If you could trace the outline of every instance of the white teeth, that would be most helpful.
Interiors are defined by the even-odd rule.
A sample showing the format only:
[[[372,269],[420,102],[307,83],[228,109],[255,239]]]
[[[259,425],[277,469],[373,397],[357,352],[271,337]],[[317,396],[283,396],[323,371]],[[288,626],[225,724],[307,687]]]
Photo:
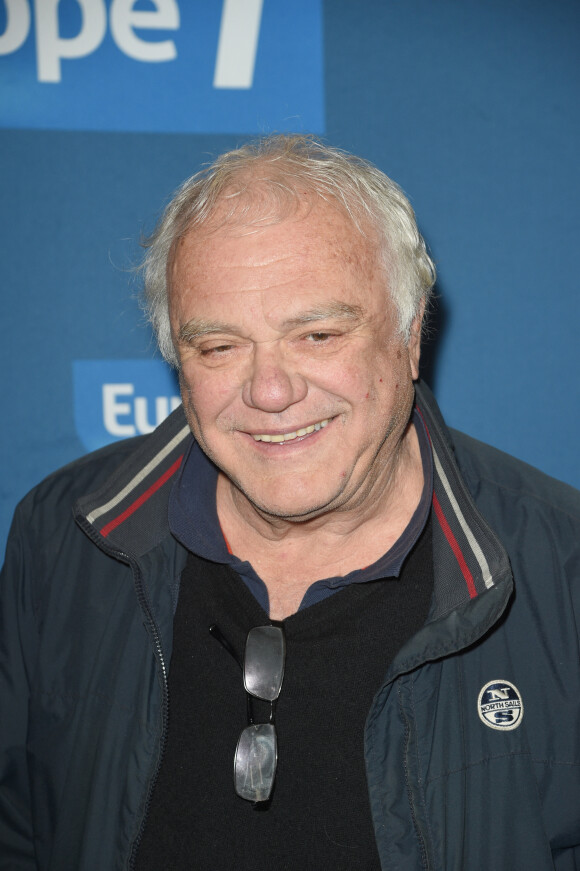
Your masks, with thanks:
[[[267,434],[253,435],[253,439],[256,441],[279,443],[293,440],[319,430],[325,427],[329,423],[329,419],[326,419],[317,423],[304,428],[301,428],[291,433],[271,435]]]

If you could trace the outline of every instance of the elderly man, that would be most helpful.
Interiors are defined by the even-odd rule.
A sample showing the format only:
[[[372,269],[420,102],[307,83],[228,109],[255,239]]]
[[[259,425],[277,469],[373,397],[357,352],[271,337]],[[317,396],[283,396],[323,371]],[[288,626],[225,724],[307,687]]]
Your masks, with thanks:
[[[108,447],[52,476],[23,501],[16,515],[4,570],[1,647],[1,869],[108,869],[416,869],[566,871],[580,867],[580,672],[578,659],[580,498],[573,490],[464,435],[448,432],[430,393],[418,380],[421,325],[435,273],[408,202],[398,187],[370,164],[306,137],[274,137],[223,156],[180,188],[150,241],[144,269],[147,301],[163,354],[178,369],[184,405],[150,436]]]

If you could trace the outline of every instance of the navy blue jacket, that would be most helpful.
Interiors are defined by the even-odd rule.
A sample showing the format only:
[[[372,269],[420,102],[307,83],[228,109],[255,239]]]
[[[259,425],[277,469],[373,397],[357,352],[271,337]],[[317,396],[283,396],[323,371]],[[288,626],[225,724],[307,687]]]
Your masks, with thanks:
[[[430,392],[419,384],[416,399],[432,441],[435,471],[433,506],[434,595],[428,622],[398,653],[369,711],[364,739],[370,800],[382,868],[394,871],[514,871],[579,871],[580,859],[580,494],[495,450],[458,433],[448,434]],[[31,492],[17,508],[2,577],[0,628],[0,870],[105,871],[130,868],[163,751],[168,713],[167,676],[171,655],[173,617],[186,553],[168,531],[167,498],[190,435],[180,408],[154,434],[103,449],[64,468]]]

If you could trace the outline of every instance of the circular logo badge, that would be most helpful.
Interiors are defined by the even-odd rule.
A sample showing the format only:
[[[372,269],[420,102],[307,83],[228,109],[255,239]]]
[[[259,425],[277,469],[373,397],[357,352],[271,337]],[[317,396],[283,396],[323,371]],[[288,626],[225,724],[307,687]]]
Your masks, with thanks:
[[[513,730],[519,726],[523,717],[523,704],[520,693],[511,682],[503,680],[492,680],[482,688],[478,698],[478,714],[483,723],[491,728],[499,730]]]

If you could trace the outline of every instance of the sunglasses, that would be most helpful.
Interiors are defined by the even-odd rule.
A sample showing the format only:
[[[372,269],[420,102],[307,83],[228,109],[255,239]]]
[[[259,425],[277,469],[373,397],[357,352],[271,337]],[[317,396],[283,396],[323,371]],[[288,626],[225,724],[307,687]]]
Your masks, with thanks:
[[[275,709],[282,685],[285,661],[285,637],[281,627],[270,625],[255,627],[247,635],[243,662],[215,623],[209,631],[231,655],[242,670],[247,702],[247,725],[240,735],[234,757],[234,787],[238,796],[256,805],[270,800],[274,782],[277,764],[277,739],[275,723]],[[270,703],[270,715],[267,723],[255,723],[253,704],[254,698]]]

